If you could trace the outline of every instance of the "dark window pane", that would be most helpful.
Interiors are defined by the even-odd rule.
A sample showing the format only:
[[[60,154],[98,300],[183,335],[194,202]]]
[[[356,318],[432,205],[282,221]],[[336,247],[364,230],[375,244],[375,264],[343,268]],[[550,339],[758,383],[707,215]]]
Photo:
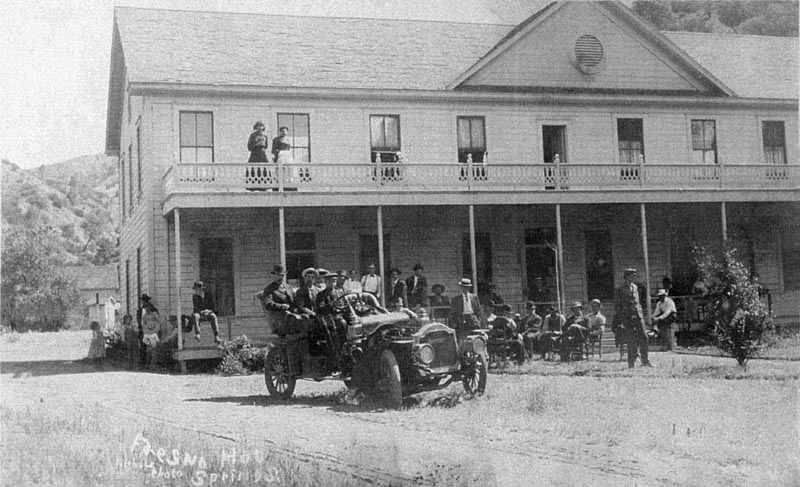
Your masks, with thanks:
[[[196,118],[194,113],[186,112],[180,112],[180,146],[192,146],[196,145]]]
[[[485,149],[486,145],[484,139],[484,126],[483,119],[477,117],[472,119],[471,120],[471,125],[472,147],[475,148]]]
[[[386,117],[386,140],[387,148],[399,150],[400,146],[400,135],[399,118],[395,117]]]
[[[695,149],[703,149],[703,127],[701,121],[692,121],[691,124],[692,148]]]
[[[197,121],[196,123],[197,127],[197,141],[196,145],[208,147],[213,146],[213,140],[212,117],[210,113],[196,113]]]

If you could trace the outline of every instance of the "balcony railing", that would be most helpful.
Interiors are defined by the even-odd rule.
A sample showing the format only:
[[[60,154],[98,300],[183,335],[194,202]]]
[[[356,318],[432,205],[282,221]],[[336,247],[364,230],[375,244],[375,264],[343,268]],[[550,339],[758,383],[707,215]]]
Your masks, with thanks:
[[[164,175],[166,194],[196,192],[296,191],[313,192],[355,191],[360,192],[380,191],[437,192],[486,191],[670,190],[697,189],[794,189],[800,187],[800,165],[769,165],[761,164],[739,165],[658,164],[598,164],[576,163],[548,164],[454,164],[434,163],[298,164],[284,167],[269,163],[217,163],[213,164],[175,164]]]

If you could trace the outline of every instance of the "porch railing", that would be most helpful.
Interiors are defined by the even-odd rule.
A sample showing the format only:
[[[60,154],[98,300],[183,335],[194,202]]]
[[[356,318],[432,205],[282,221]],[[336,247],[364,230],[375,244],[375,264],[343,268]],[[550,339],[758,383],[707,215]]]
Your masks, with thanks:
[[[174,164],[164,176],[166,194],[189,192],[302,191],[317,192],[358,191],[426,191],[449,192],[472,191],[553,191],[608,190],[759,189],[792,189],[800,187],[800,165],[777,165],[759,164],[737,165],[564,163],[558,164],[464,164],[424,163],[301,164],[282,166],[270,163],[215,163],[211,164]]]

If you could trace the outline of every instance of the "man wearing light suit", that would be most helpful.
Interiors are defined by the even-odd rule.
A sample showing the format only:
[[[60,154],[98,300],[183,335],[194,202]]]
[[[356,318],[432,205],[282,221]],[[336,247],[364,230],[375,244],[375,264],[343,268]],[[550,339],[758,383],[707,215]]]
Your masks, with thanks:
[[[628,348],[628,368],[634,368],[637,352],[641,359],[642,365],[646,367],[651,367],[648,358],[648,345],[642,309],[639,298],[639,288],[634,282],[637,276],[637,270],[628,268],[623,273],[625,282],[617,289],[615,303],[615,322],[624,329],[624,334]]]
[[[463,277],[458,283],[460,291],[459,295],[451,299],[450,322],[450,326],[456,330],[457,336],[461,337],[467,335],[470,331],[480,328],[480,320],[481,308],[479,300],[477,296],[469,292],[472,286],[471,280]]]

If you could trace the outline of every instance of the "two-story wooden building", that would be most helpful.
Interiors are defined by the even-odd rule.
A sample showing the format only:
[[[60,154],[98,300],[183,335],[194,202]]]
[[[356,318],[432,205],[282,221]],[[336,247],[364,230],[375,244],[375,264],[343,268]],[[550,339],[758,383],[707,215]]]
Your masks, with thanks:
[[[670,276],[674,294],[688,294],[694,277],[688,252],[694,243],[718,248],[726,240],[738,247],[771,294],[774,315],[797,321],[800,316],[800,180],[798,160],[798,41],[786,38],[658,32],[619,2],[554,2],[518,25],[218,13],[117,8],[114,19],[106,146],[109,155],[118,156],[122,208],[121,293],[126,310],[134,312],[137,295],[147,291],[163,310],[189,312],[192,281],[203,279],[216,295],[220,314],[238,319],[262,314],[252,295],[264,287],[273,264],[285,263],[292,281],[305,266],[361,270],[374,261],[385,276],[392,265],[409,275],[415,262],[424,264],[429,284],[442,283],[452,295],[461,276],[472,276],[483,293],[490,283],[507,302],[520,303],[535,277],[544,277],[551,289],[560,274],[562,300],[611,299],[625,267],[637,267],[653,293]],[[247,139],[259,119],[273,137],[281,125],[289,128],[294,164],[248,163]]]

